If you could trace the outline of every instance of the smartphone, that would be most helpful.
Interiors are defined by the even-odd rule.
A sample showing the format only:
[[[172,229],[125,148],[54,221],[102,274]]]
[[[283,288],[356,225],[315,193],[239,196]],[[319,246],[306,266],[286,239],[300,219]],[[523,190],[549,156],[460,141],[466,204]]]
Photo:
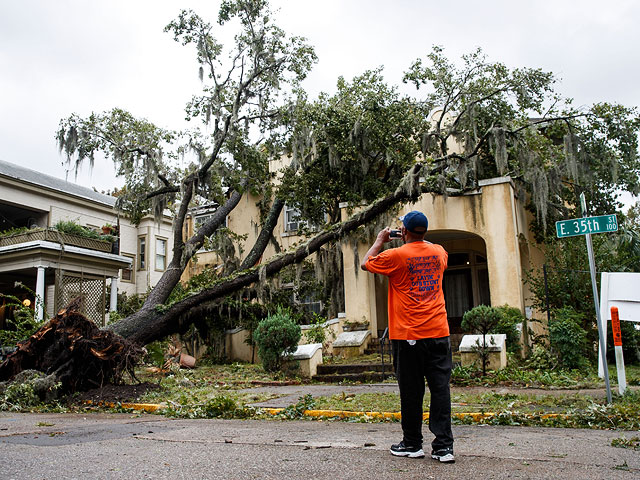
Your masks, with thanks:
[[[391,230],[390,233],[390,238],[401,238],[401,231],[399,230]]]

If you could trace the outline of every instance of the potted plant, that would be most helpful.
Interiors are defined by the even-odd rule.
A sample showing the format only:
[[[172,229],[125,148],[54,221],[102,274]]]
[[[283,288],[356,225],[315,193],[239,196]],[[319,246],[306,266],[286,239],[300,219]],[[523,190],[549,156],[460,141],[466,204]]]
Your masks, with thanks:
[[[115,235],[115,233],[116,227],[108,223],[107,223],[101,227],[103,235]]]

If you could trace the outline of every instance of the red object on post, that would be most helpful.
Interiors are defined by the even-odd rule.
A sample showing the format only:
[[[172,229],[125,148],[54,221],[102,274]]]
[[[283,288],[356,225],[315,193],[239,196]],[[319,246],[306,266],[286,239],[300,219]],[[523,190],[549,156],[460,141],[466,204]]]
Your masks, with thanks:
[[[620,326],[619,313],[617,307],[613,306],[611,309],[611,314],[612,330],[613,336],[614,346],[622,346],[622,342]]]

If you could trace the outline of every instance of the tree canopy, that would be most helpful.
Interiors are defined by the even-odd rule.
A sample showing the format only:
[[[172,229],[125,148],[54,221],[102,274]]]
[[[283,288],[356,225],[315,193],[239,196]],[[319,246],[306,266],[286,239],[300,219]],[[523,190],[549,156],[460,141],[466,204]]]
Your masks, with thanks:
[[[422,135],[422,153],[427,158],[432,157],[442,167],[426,180],[433,190],[446,194],[448,189],[459,190],[474,187],[479,179],[508,175],[530,194],[531,204],[541,225],[565,217],[572,206],[579,205],[578,196],[584,191],[596,212],[617,207],[616,196],[621,189],[637,194],[640,190],[638,148],[639,117],[636,109],[601,103],[587,109],[573,107],[571,99],[561,97],[553,88],[557,80],[552,73],[530,68],[510,69],[498,62],[489,62],[480,49],[462,57],[462,66],[457,66],[445,57],[442,47],[435,47],[425,60],[417,59],[404,76],[404,81],[429,90],[420,101],[426,108],[437,111],[434,122]]]

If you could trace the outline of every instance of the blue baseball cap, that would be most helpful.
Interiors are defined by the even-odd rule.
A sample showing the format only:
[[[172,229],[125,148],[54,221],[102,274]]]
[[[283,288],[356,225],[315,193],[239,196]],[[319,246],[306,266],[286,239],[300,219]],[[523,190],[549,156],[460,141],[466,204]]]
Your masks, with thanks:
[[[426,233],[428,226],[428,220],[426,216],[421,212],[417,211],[412,211],[399,218],[403,223],[404,226],[409,232],[421,234]]]

